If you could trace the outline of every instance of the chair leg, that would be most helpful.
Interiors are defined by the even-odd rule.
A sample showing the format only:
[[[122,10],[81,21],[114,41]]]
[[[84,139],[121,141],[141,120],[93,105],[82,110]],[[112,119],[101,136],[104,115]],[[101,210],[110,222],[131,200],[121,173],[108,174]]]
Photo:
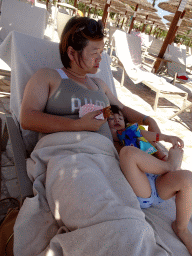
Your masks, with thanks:
[[[8,143],[9,135],[7,127],[7,126],[6,122],[3,130],[3,132],[1,142],[1,150],[2,152],[6,151],[7,143]]]
[[[0,197],[1,195],[1,180],[2,182],[1,175],[2,159],[2,151],[3,153],[6,149],[7,143],[9,138],[8,131],[6,123],[5,124],[3,132],[3,135],[2,132],[2,120],[0,117]]]
[[[124,83],[125,73],[125,69],[123,68],[122,76],[120,86],[123,87]]]
[[[167,119],[171,119],[177,115],[178,115],[184,111],[186,109],[192,106],[192,103],[190,103],[190,104],[186,106],[174,114]]]
[[[177,71],[174,76],[173,85],[175,85],[177,76]]]
[[[154,104],[154,108],[153,106],[155,112],[156,112],[159,98],[159,92],[156,92],[156,96]]]
[[[110,58],[112,56],[113,48],[113,46],[111,44],[110,51]]]
[[[1,175],[2,175],[1,172],[2,161],[1,157],[2,143],[2,120],[0,117],[0,198],[1,196],[1,180],[2,182]]]

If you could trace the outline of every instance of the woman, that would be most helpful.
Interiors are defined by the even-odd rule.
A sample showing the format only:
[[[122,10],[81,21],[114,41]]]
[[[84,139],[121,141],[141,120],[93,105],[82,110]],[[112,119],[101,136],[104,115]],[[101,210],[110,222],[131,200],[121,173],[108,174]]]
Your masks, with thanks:
[[[160,132],[159,128],[154,119],[144,115],[122,104],[111,92],[107,85],[100,79],[92,79],[87,76],[88,73],[95,74],[99,67],[104,46],[104,36],[102,24],[86,17],[73,17],[66,25],[62,34],[60,45],[59,44],[61,60],[63,64],[63,69],[57,70],[46,68],[40,70],[33,75],[26,86],[22,102],[20,119],[22,128],[46,134],[63,131],[89,131],[98,132],[112,139],[112,137],[106,120],[98,120],[94,118],[100,111],[96,111],[87,114],[82,118],[78,120],[78,112],[80,105],[91,102],[105,106],[112,104],[118,105],[130,123],[136,122],[140,124],[148,125],[150,131]],[[57,97],[58,93],[61,96]]]
[[[87,114],[78,119],[80,106],[89,103],[106,107],[111,104],[117,105],[129,122],[148,125],[150,131],[160,132],[155,120],[136,111],[122,104],[111,92],[106,84],[100,79],[92,79],[87,76],[88,73],[95,74],[98,70],[104,45],[104,39],[103,28],[100,23],[85,17],[74,17],[67,22],[61,37],[61,41],[59,46],[61,59],[64,67],[59,70],[45,68],[40,70],[33,75],[26,86],[22,102],[20,118],[22,128],[46,134],[53,133],[40,140],[30,159],[28,167],[33,166],[30,171],[35,189],[35,198],[27,200],[29,211],[35,210],[40,203],[39,212],[34,214],[35,221],[43,225],[28,225],[32,228],[37,229],[36,233],[28,231],[32,234],[39,234],[34,236],[35,242],[43,228],[50,225],[42,213],[45,208],[46,215],[49,207],[59,227],[66,226],[68,230],[74,231],[65,236],[76,243],[79,251],[79,239],[83,239],[82,252],[77,251],[75,255],[93,255],[93,249],[96,255],[106,255],[114,250],[123,251],[122,255],[139,255],[139,252],[135,254],[135,247],[138,243],[141,248],[147,248],[145,255],[157,255],[154,251],[165,250],[157,245],[152,232],[137,205],[133,207],[135,200],[128,184],[123,177],[119,167],[119,162],[112,143],[108,143],[108,139],[93,133],[93,141],[89,133],[77,133],[83,131],[97,132],[112,140],[111,133],[106,119],[102,120],[94,119],[101,111],[95,111]],[[42,236],[42,251],[48,245],[44,241],[52,238],[54,234],[51,233],[52,229],[48,229]],[[70,137],[61,131],[77,131],[74,135],[69,132]],[[21,233],[19,227],[15,241],[19,241]],[[38,185],[43,193],[38,197],[37,191]],[[105,241],[113,243],[114,247],[106,246]],[[62,139],[66,141],[65,148],[61,147]],[[19,223],[23,223],[22,214],[17,224],[20,228]],[[65,238],[60,240],[66,250]],[[93,248],[90,254],[86,251],[89,247]],[[27,213],[24,218],[30,217],[31,212]],[[82,136],[85,141],[79,145]],[[100,248],[106,252],[97,253]],[[69,250],[74,250],[74,246],[69,246]],[[56,248],[55,243],[53,237],[53,247]],[[149,249],[155,253],[148,254]],[[95,248],[90,246],[96,242]],[[46,193],[46,199],[41,200]],[[24,255],[21,252],[14,255]],[[86,236],[80,235],[85,231]],[[139,241],[142,236],[142,245]],[[62,237],[62,233],[56,236]],[[38,255],[32,253],[26,255]],[[41,163],[44,167],[39,168]],[[68,136],[71,144],[68,143]],[[99,239],[103,240],[98,244]],[[127,231],[127,236],[123,234]],[[123,242],[126,237],[127,242]],[[129,230],[132,232],[130,237]],[[35,220],[40,218],[39,222]]]

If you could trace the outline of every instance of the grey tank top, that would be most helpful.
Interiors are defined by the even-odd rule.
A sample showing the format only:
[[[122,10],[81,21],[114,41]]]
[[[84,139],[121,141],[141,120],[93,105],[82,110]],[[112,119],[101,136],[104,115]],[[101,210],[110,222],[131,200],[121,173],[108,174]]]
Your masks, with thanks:
[[[97,91],[93,91],[86,88],[84,88],[68,77],[62,69],[56,69],[60,75],[62,79],[60,84],[58,88],[54,93],[48,100],[45,107],[44,112],[55,115],[59,115],[74,119],[79,118],[79,110],[80,106],[87,104],[93,104],[105,107],[109,106],[109,101],[103,90],[97,82],[92,78],[93,82],[97,85],[98,89]],[[107,122],[103,125],[102,125],[98,132],[99,133],[107,137],[113,141],[111,133]]]

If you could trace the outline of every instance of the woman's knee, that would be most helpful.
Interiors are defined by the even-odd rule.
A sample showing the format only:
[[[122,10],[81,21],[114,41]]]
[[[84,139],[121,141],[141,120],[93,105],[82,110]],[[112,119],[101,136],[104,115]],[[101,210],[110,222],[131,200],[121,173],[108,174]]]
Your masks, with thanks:
[[[188,170],[180,170],[175,172],[178,172],[178,179],[182,184],[183,187],[188,187],[189,185],[192,189],[192,172]]]

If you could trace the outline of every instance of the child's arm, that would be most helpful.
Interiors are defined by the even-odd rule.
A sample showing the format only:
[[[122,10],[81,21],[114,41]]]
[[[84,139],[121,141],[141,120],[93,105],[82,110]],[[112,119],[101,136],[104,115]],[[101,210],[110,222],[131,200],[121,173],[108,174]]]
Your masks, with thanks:
[[[159,136],[159,141],[163,141],[167,142],[172,143],[173,147],[175,146],[183,148],[184,146],[184,142],[180,138],[176,136],[172,136],[163,134],[160,133]],[[150,142],[151,141],[156,141],[157,132],[156,134],[156,132],[152,132],[143,130],[140,130],[141,133],[144,138]]]

